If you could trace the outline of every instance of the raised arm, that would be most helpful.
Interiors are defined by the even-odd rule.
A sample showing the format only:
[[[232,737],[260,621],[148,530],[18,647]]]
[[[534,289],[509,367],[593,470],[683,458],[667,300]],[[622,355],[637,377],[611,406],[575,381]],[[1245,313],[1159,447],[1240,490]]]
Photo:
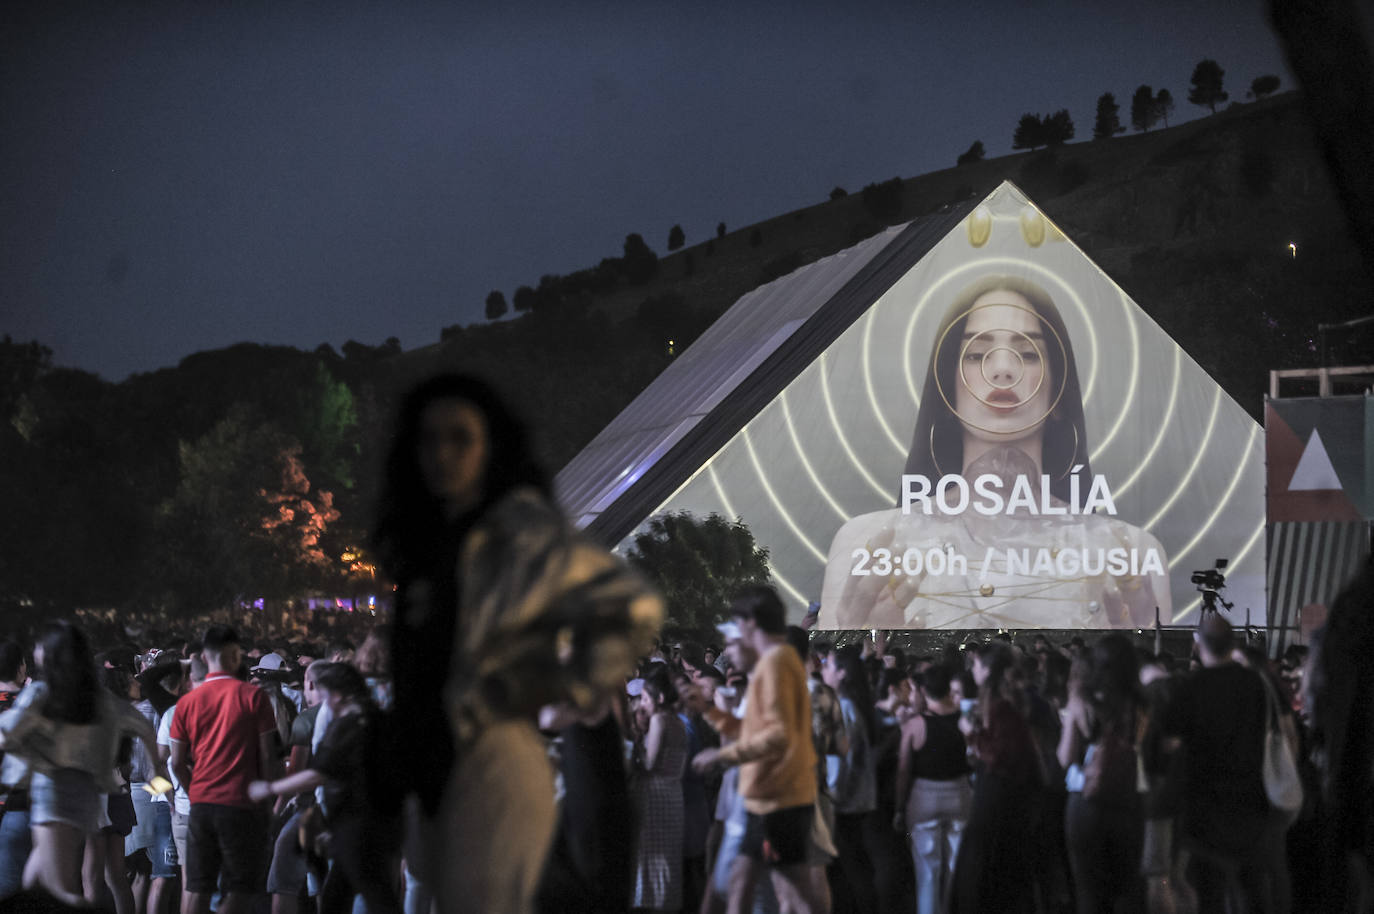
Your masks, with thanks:
[[[666,714],[661,712],[651,715],[647,733],[644,739],[644,746],[643,763],[645,771],[652,771],[656,765],[661,752],[666,725]]]

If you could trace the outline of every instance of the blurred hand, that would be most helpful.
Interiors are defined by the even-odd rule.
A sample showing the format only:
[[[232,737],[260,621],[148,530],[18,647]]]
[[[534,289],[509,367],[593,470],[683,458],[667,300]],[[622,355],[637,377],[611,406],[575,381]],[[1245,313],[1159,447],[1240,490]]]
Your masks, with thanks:
[[[715,748],[708,748],[700,751],[693,758],[691,764],[694,771],[700,774],[708,774],[715,770],[719,765],[720,750]]]
[[[255,803],[262,803],[272,798],[274,794],[271,788],[270,782],[263,780],[255,780],[250,783],[248,789],[248,797]]]

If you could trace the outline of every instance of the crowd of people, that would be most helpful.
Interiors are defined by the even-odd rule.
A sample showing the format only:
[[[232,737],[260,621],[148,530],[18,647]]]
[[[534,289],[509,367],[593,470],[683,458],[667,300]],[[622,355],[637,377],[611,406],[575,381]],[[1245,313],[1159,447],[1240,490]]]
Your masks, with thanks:
[[[328,643],[214,623],[185,637],[146,630],[93,642],[87,626],[52,621],[28,640],[0,642],[0,908],[103,908],[123,914],[289,912],[609,914],[613,912],[1008,912],[1370,910],[1372,707],[1368,669],[1371,570],[1348,590],[1313,661],[1302,646],[1272,659],[1214,614],[1202,619],[1191,656],[1153,655],[1119,632],[1057,645],[1042,635],[1002,636],[925,656],[849,632],[836,639],[789,624],[773,589],[749,586],[735,597],[710,641],[657,641],[664,608],[644,581],[561,519],[517,425],[483,383],[445,375],[417,388],[402,405],[373,545],[397,589],[394,616],[359,640]]]
[[[548,704],[529,723],[543,767],[529,773],[488,762],[470,788],[508,794],[494,782],[543,778],[556,815],[533,868],[512,864],[498,887],[467,876],[474,892],[544,911],[817,911],[852,912],[1321,910],[1314,873],[1318,771],[1301,767],[1310,802],[1295,812],[1274,809],[1261,772],[1266,734],[1277,728],[1301,761],[1311,757],[1300,646],[1273,662],[1215,616],[1203,621],[1191,659],[1151,655],[1120,633],[1056,646],[1040,635],[1016,644],[1003,638],[920,657],[869,638],[842,645],[784,622],[783,606],[771,589],[754,587],[738,596],[715,645],[684,641],[654,646],[601,709]],[[444,908],[434,868],[464,866],[450,840],[513,842],[528,821],[461,840],[453,831],[475,817],[455,809],[441,782],[429,832],[420,781],[409,780],[404,759],[429,750],[397,713],[398,681],[380,628],[358,645],[251,641],[224,625],[211,625],[199,640],[93,649],[79,626],[59,621],[46,627],[29,650],[12,640],[0,644],[4,803],[0,824],[0,898],[151,914],[203,911],[334,911],[421,912]],[[509,820],[510,810],[487,798],[493,817]]]

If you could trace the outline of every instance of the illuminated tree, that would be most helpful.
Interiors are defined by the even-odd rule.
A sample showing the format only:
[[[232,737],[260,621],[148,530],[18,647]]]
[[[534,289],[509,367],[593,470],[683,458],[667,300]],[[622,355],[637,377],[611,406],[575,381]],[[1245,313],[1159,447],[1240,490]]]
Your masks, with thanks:
[[[1205,59],[1197,64],[1192,74],[1188,99],[1190,103],[1208,107],[1211,112],[1215,113],[1217,104],[1227,101],[1230,96],[1223,89],[1224,71],[1215,60]]]
[[[186,610],[222,609],[243,598],[284,598],[328,582],[338,563],[323,547],[324,535],[339,517],[331,492],[315,489],[306,475],[300,444],[273,425],[260,421],[249,408],[239,405],[202,437],[178,444],[179,481],[174,495],[160,506],[158,522],[160,545],[152,565],[173,603]]]
[[[359,451],[357,436],[358,418],[355,399],[350,386],[336,379],[324,363],[317,363],[311,381],[297,393],[297,413],[290,417],[286,427],[294,429],[303,448],[304,459],[328,485],[351,489],[356,483],[356,467]]]
[[[669,623],[665,631],[709,641],[715,638],[714,625],[724,619],[729,599],[744,585],[770,583],[767,550],[758,546],[752,534],[741,520],[730,521],[714,513],[701,520],[686,511],[656,516],[650,520],[647,529],[636,535],[626,557],[630,564],[641,571],[662,593],[667,603]]]

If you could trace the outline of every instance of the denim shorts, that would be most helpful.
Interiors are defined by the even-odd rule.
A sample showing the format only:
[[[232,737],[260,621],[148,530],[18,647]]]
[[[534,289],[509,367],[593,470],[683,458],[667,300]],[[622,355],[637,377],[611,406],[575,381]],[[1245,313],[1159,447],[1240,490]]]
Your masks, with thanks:
[[[152,864],[151,877],[155,879],[162,878],[173,878],[179,875],[179,858],[176,844],[173,837],[172,812],[170,803],[154,802],[147,805],[152,819],[153,841],[145,850]]]
[[[49,774],[35,771],[32,776],[30,791],[31,810],[30,821],[32,825],[65,824],[87,833],[98,831],[101,809],[106,797],[99,790],[91,774],[77,769],[61,769]]]

